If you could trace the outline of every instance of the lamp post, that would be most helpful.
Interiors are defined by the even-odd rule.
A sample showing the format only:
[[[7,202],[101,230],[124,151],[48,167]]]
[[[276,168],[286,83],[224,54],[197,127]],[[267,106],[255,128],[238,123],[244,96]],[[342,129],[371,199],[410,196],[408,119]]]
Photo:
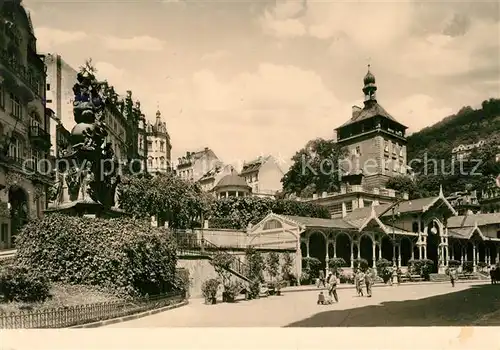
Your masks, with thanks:
[[[392,236],[393,252],[393,256],[392,263],[393,261],[393,266],[396,266],[396,249],[395,230],[395,224],[396,216],[399,216],[399,210],[396,214],[396,209],[399,208],[399,202],[392,207]]]

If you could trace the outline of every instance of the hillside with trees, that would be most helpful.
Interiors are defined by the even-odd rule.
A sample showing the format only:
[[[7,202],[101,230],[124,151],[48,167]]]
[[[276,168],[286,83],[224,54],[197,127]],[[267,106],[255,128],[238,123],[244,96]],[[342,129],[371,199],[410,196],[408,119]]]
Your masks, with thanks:
[[[441,121],[433,125],[408,136],[407,155],[408,163],[413,169],[416,175],[413,180],[408,177],[396,177],[388,182],[387,187],[400,191],[408,191],[411,198],[427,197],[438,193],[441,184],[445,195],[457,191],[465,191],[473,189],[481,191],[494,185],[494,180],[500,173],[500,165],[496,160],[496,154],[500,152],[498,148],[500,144],[500,99],[490,99],[483,102],[480,109],[474,109],[469,106],[463,108],[456,114],[445,118]],[[470,161],[461,163],[452,161],[452,149],[462,144],[476,143],[481,140],[487,141],[484,146],[473,151],[470,156]]]

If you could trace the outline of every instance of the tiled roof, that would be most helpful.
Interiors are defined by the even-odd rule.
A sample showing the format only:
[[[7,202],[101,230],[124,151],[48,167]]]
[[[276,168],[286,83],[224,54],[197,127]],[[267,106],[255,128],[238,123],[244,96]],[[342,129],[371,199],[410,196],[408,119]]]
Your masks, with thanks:
[[[424,198],[411,200],[407,200],[400,202],[396,210],[397,212],[402,213],[419,212],[431,206],[439,197],[430,197]],[[365,219],[371,214],[372,206],[367,207],[355,209],[344,218],[345,220],[350,222],[359,219]],[[381,205],[374,206],[374,209],[377,215],[382,215],[382,217],[388,217],[392,215],[392,210],[390,210],[393,204],[383,204]]]
[[[368,104],[362,109],[358,112],[349,120],[341,126],[339,128],[364,120],[372,118],[376,116],[381,116],[393,121],[399,124],[405,126],[400,123],[393,117],[381,106],[377,102],[373,102]]]
[[[241,169],[241,174],[248,173],[256,171],[258,171],[262,165],[272,158],[269,154],[268,156],[261,156],[249,162],[246,162],[243,166],[242,171]]]
[[[468,239],[470,236],[471,232],[473,228],[469,227],[465,227],[467,228],[454,228],[450,229],[449,227],[448,232],[449,236],[464,239]]]
[[[215,188],[230,187],[228,186],[235,187],[240,187],[249,189],[251,188],[246,182],[243,178],[236,173],[235,173],[224,176],[220,181],[219,181],[215,187]]]
[[[326,219],[318,218],[304,217],[296,216],[280,215],[283,217],[299,223],[307,227],[319,227],[330,228],[351,229],[355,229],[357,228],[351,225],[343,219]]]
[[[449,218],[447,223],[449,228],[468,227],[472,227],[477,223],[478,226],[482,226],[496,224],[500,224],[500,213],[485,213],[483,214],[474,214],[462,216],[454,216]]]

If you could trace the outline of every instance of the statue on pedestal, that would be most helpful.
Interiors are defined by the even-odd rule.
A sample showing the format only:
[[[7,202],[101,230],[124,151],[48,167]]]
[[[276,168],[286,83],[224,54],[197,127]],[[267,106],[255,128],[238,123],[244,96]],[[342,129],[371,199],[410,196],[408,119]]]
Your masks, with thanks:
[[[119,170],[119,164],[114,154],[111,143],[107,142],[106,138],[108,134],[104,120],[104,111],[110,97],[104,97],[102,93],[102,86],[106,87],[106,83],[98,82],[95,77],[88,63],[77,75],[77,82],[73,88],[74,95],[73,108],[74,119],[76,123],[71,132],[71,149],[58,160],[59,171],[66,175],[62,178],[65,184],[60,184],[61,188],[67,187],[69,198],[69,203],[60,203],[68,200],[61,196],[56,206],[78,202],[92,203],[93,202],[109,208],[115,206],[115,194],[117,185],[120,181]]]

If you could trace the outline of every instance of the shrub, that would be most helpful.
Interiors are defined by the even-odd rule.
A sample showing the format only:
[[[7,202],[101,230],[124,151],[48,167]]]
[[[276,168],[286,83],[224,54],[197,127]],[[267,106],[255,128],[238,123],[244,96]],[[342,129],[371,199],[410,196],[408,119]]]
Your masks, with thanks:
[[[283,280],[290,281],[291,284],[291,278],[294,277],[295,279],[296,280],[295,276],[292,275],[291,271],[292,271],[293,262],[293,258],[291,254],[287,252],[288,253],[283,253],[283,261],[282,270]]]
[[[342,267],[346,266],[346,261],[342,258],[332,258],[328,260],[328,266],[332,271],[332,273],[336,274],[336,275],[341,272],[342,268]]]
[[[201,288],[203,297],[204,297],[206,302],[208,303],[212,303],[216,298],[217,293],[220,285],[220,281],[217,279],[213,278],[205,281],[203,283]]]
[[[352,284],[354,284],[354,275],[351,273],[345,271],[341,271],[339,275],[340,284],[341,283]]]
[[[486,268],[487,264],[488,263],[483,262],[479,262],[478,261],[477,266],[480,272],[481,271],[482,271]]]
[[[308,272],[303,272],[300,277],[300,284],[303,285],[307,285],[311,284],[311,277]]]
[[[462,266],[462,271],[465,273],[472,273],[474,269],[474,267],[473,262],[469,261],[465,261]]]
[[[304,270],[309,274],[311,278],[318,278],[319,276],[319,272],[321,265],[321,264],[320,260],[314,257],[306,257],[302,259],[302,264],[303,270]]]
[[[2,294],[5,301],[9,302],[13,301],[30,302],[40,302],[44,301],[49,297],[50,285],[48,279],[43,276],[31,273],[26,269],[15,265],[11,265],[3,268],[0,272],[0,294]]]
[[[391,270],[392,266],[392,262],[391,262],[386,259],[379,259],[376,263],[377,275],[381,277],[383,279],[384,283],[386,283],[390,280],[392,276],[392,272]]]
[[[273,281],[278,275],[279,273],[279,255],[275,252],[271,252],[267,255],[266,264],[266,269],[270,276]]]
[[[250,247],[245,252],[246,257],[246,261],[249,269],[248,273],[248,277],[253,280],[254,279],[258,280],[260,283],[264,281],[263,275],[263,271],[265,267],[264,260],[260,252],[256,251],[255,249]]]
[[[16,264],[37,276],[48,278],[52,282],[100,286],[124,295],[154,295],[169,292],[175,288],[175,270],[177,261],[175,240],[165,229],[152,227],[150,222],[127,218],[105,219],[68,216],[54,213],[46,216],[42,219],[32,221],[23,228],[16,240],[17,249]]]
[[[224,302],[234,302],[237,295],[239,294],[243,287],[241,282],[237,281],[230,281],[229,283],[224,286],[223,299]]]
[[[408,262],[408,263],[413,274],[419,274],[425,281],[429,281],[430,279],[430,275],[432,267],[435,263],[433,261],[429,259],[425,259],[417,260],[413,259]]]
[[[259,297],[260,293],[260,281],[258,278],[253,280],[250,282],[248,294],[247,295],[249,299],[255,299]]]
[[[448,265],[449,267],[453,267],[456,268],[460,266],[461,264],[461,262],[457,260],[449,260]]]
[[[368,263],[366,259],[355,259],[353,262],[353,266],[355,269],[359,269],[363,271],[364,273],[368,268]]]
[[[178,268],[177,270],[176,268],[175,286],[180,289],[186,292],[186,296],[190,296],[189,295],[190,288],[192,284],[190,277],[189,270],[185,268]]]

